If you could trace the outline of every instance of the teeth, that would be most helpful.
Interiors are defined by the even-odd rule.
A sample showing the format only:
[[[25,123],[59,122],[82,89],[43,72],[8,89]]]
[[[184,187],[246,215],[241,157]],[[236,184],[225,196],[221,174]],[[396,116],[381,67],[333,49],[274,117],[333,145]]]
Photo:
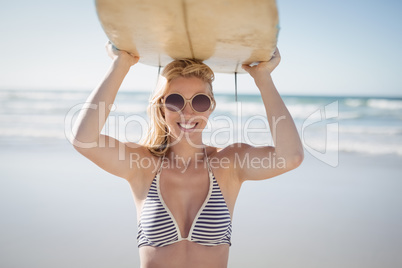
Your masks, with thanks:
[[[193,124],[185,124],[179,123],[180,127],[187,129],[189,129],[194,128],[196,124],[195,123]]]

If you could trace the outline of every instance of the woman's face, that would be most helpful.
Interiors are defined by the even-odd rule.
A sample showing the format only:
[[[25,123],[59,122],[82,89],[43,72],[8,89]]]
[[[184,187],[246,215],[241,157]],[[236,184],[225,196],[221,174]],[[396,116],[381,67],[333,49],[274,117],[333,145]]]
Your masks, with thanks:
[[[188,101],[180,112],[172,111],[163,106],[166,121],[168,126],[170,129],[172,138],[176,141],[184,139],[189,139],[188,142],[198,145],[202,143],[202,130],[206,127],[208,119],[212,111],[211,109],[201,113],[193,110]],[[171,81],[165,97],[173,93],[178,93],[188,100],[192,98],[195,94],[203,93],[210,96],[209,84],[195,77],[186,78],[182,76]]]

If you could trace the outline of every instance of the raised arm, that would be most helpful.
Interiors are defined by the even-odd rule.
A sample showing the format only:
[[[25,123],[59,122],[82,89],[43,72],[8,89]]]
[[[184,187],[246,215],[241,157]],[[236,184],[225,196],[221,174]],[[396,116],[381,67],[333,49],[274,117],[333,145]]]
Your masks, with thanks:
[[[117,93],[123,81],[131,66],[137,63],[139,58],[133,56],[126,52],[117,50],[109,41],[106,45],[106,49],[109,55],[113,60],[111,66],[103,80],[98,87],[93,90],[80,112],[73,129],[74,139],[72,142],[76,150],[102,168],[111,173],[120,177],[126,178],[129,174],[129,158],[127,145],[120,142],[111,137],[100,134],[103,127],[110,112],[110,108],[114,102]]]
[[[234,151],[239,154],[239,158],[246,157],[251,161],[254,160],[254,165],[250,164],[246,165],[242,168],[235,169],[240,180],[257,180],[266,179],[286,172],[299,166],[303,160],[304,157],[302,144],[293,120],[274,84],[271,77],[271,72],[276,68],[280,61],[280,54],[277,48],[274,55],[270,61],[260,63],[256,66],[251,67],[247,65],[242,66],[253,78],[261,94],[274,143],[274,146],[255,147],[245,144],[241,144],[239,149]],[[267,133],[267,139],[269,138]]]

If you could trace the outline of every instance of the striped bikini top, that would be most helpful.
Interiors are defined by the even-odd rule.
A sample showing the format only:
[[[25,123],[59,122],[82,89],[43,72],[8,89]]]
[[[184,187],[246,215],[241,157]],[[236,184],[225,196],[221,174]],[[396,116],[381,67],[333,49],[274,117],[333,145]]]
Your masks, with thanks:
[[[185,240],[208,246],[214,246],[223,244],[227,244],[231,245],[231,235],[232,229],[231,216],[218,184],[209,165],[208,157],[206,157],[207,161],[209,177],[209,190],[205,200],[198,212],[192,224],[188,237],[182,237],[177,222],[162,198],[160,186],[160,176],[164,158],[163,158],[161,166],[153,180],[143,206],[138,226],[138,234],[137,239],[138,247],[146,246],[161,247]]]

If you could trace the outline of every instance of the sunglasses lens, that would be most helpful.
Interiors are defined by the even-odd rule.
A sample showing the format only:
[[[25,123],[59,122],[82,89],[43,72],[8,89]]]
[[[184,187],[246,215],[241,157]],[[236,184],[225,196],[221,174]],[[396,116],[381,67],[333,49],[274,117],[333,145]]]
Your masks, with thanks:
[[[207,95],[203,94],[198,94],[200,95],[197,95],[193,98],[192,103],[193,109],[198,112],[204,112],[210,109],[211,104],[211,100],[210,99]]]
[[[179,111],[183,108],[185,102],[184,101],[183,97],[178,94],[172,94],[168,96],[167,97],[165,101],[166,108],[172,111],[178,112]]]

